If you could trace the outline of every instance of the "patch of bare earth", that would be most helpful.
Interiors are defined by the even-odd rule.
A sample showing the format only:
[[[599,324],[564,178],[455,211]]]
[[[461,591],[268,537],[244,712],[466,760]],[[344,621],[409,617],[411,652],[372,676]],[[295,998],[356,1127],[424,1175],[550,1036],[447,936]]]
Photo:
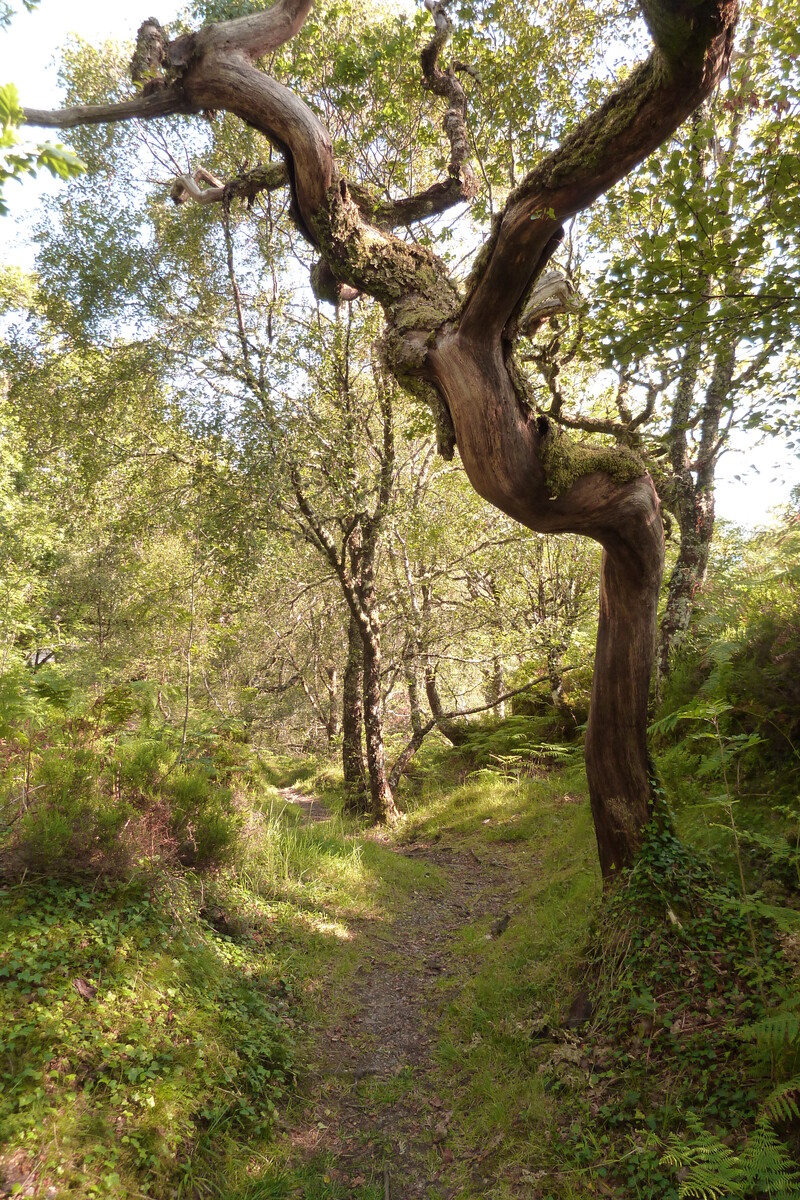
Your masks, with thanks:
[[[304,814],[306,824],[318,823],[329,819],[330,814],[325,805],[317,798],[302,792],[293,786],[289,786],[278,790],[283,799],[299,808]]]
[[[463,985],[468,968],[459,952],[459,936],[467,925],[492,917],[484,926],[488,936],[501,936],[513,907],[515,879],[510,849],[499,842],[478,855],[468,850],[421,842],[397,849],[397,853],[432,863],[446,876],[443,890],[417,892],[409,909],[397,915],[389,928],[364,921],[357,930],[365,951],[345,994],[330,998],[343,1017],[341,1024],[317,1037],[317,1059],[306,1086],[308,1098],[302,1116],[285,1134],[290,1139],[292,1166],[327,1155],[327,1174],[346,1189],[372,1183],[387,1200],[453,1197],[457,1191],[449,1180],[456,1164],[449,1143],[452,1108],[433,1059],[444,1007]],[[483,1158],[480,1146],[470,1156],[476,1164]]]

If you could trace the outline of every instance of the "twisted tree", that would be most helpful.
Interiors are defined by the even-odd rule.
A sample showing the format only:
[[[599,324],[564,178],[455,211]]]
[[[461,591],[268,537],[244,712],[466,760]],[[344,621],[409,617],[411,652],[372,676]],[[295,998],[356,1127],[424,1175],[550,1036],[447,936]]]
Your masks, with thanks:
[[[446,178],[414,196],[382,203],[338,170],[329,134],[306,101],[260,69],[256,62],[298,34],[311,8],[311,0],[279,0],[273,7],[171,39],[153,18],[142,26],[135,62],[140,92],[127,102],[52,111],[24,110],[28,123],[62,128],[130,119],[229,110],[264,135],[282,156],[287,171],[253,171],[209,199],[223,199],[289,183],[295,223],[319,255],[313,276],[317,293],[332,299],[364,293],[377,299],[385,313],[384,355],[390,371],[435,410],[441,452],[450,456],[457,445],[471,483],[484,498],[535,531],[583,533],[603,545],[600,614],[586,761],[601,867],[605,878],[632,861],[650,814],[651,797],[646,740],[647,699],[655,645],[657,601],[665,557],[658,498],[642,460],[630,449],[580,446],[535,409],[514,359],[514,340],[526,329],[536,285],[562,236],[562,223],[586,207],[668,137],[713,89],[728,67],[737,12],[737,0],[639,0],[655,47],[649,58],[527,175],[509,196],[476,260],[465,288],[459,288],[442,260],[427,247],[400,237],[393,231],[472,199],[478,189],[469,161],[465,94],[458,77],[459,64],[441,64],[450,26],[443,3],[426,0],[436,32],[422,54],[422,85],[447,103],[444,125],[451,149]],[[200,175],[185,194],[202,192]]]

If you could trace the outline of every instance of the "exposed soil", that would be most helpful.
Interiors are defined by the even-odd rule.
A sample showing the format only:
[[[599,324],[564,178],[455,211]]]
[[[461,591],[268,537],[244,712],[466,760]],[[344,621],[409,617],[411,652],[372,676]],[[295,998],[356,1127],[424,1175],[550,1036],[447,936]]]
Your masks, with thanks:
[[[396,916],[390,927],[363,921],[356,930],[364,947],[362,959],[344,994],[330,1000],[347,1019],[318,1037],[316,1067],[305,1083],[307,1103],[285,1135],[290,1139],[292,1164],[327,1155],[327,1175],[345,1186],[378,1185],[384,1200],[446,1199],[456,1194],[448,1179],[454,1156],[448,1145],[451,1110],[434,1057],[443,1009],[464,982],[466,967],[458,952],[458,936],[465,926],[491,916],[485,936],[500,936],[514,913],[515,875],[509,850],[500,843],[480,854],[436,843],[419,842],[397,849],[397,853],[432,863],[447,877],[444,890],[416,892],[414,906]],[[312,802],[309,806],[310,819],[324,819]],[[475,1148],[475,1167],[482,1160],[481,1148]]]
[[[324,804],[318,798],[305,794],[293,786],[277,789],[283,799],[301,809],[305,815],[305,824],[318,823],[329,819],[330,814]]]

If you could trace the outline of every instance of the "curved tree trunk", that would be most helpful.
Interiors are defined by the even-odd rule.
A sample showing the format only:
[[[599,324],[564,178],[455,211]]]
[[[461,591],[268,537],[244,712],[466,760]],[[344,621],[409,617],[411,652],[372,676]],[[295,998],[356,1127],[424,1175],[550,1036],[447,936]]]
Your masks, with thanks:
[[[602,870],[606,879],[633,860],[649,815],[650,793],[645,736],[649,681],[655,646],[657,596],[663,567],[663,536],[657,495],[640,459],[622,447],[593,449],[571,443],[543,417],[537,417],[512,353],[521,311],[563,233],[563,223],[585,208],[666,139],[715,87],[728,68],[738,10],[736,0],[640,0],[654,46],[653,53],[520,182],[496,221],[463,293],[443,261],[424,245],[396,237],[389,230],[474,196],[476,179],[467,161],[466,99],[455,72],[437,65],[450,29],[443,3],[429,4],[436,34],[421,55],[423,84],[449,104],[444,123],[451,150],[447,179],[418,195],[387,205],[358,203],[336,165],[330,135],[307,103],[254,65],[297,33],[311,8],[311,0],[279,0],[273,7],[165,42],[158,57],[161,74],[133,101],[52,113],[26,111],[27,121],[56,127],[226,108],[263,133],[285,156],[292,191],[294,219],[339,285],[367,292],[381,303],[386,317],[385,362],[396,377],[429,400],[437,419],[442,450],[451,454],[456,441],[472,486],[487,500],[536,532],[580,532],[604,546],[598,642],[585,757]],[[380,662],[365,641],[365,679],[370,678],[368,707],[374,706]],[[317,537],[344,581],[345,566],[328,531],[317,524]],[[373,809],[391,811],[391,793],[373,791]],[[367,732],[370,766],[381,761],[382,747]],[[382,493],[391,475],[391,455],[385,455]],[[368,633],[352,597],[351,609]]]
[[[648,548],[643,556],[625,545],[604,551],[601,573],[600,612],[590,709],[585,748],[587,776],[602,874],[606,879],[629,864],[632,851],[639,846],[653,807],[647,748],[648,697],[657,625],[657,609],[663,562],[660,528],[655,537],[645,518],[640,529]],[[652,484],[654,522],[660,526],[657,502]]]
[[[466,742],[468,735],[466,722],[454,717],[446,712],[440,698],[436,670],[430,658],[426,657],[424,673],[425,689],[432,716],[437,727],[444,737],[457,747],[462,745]]]
[[[646,737],[649,684],[656,642],[657,606],[664,561],[664,544],[659,502],[653,483],[633,454],[621,448],[592,450],[572,446],[545,418],[535,418],[520,404],[499,345],[478,347],[458,335],[438,343],[431,355],[437,382],[447,399],[466,471],[477,492],[538,533],[567,532],[586,534],[604,546],[596,659],[586,747],[586,767],[602,872],[606,879],[631,862],[650,814],[651,794]]]

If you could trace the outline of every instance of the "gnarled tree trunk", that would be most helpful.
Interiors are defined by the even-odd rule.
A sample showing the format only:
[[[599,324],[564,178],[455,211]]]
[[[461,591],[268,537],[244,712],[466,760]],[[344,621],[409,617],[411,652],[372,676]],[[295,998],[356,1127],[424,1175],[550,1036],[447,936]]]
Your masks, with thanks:
[[[438,420],[441,450],[451,454],[456,443],[472,485],[488,501],[535,531],[582,533],[604,546],[598,639],[586,761],[602,871],[606,879],[633,860],[649,815],[650,793],[645,736],[648,690],[655,645],[657,600],[663,566],[663,535],[656,492],[641,460],[628,450],[576,446],[535,411],[512,353],[519,314],[560,239],[563,224],[623,176],[671,134],[715,86],[728,67],[737,12],[736,0],[640,0],[655,46],[653,54],[525,178],[510,196],[476,262],[464,293],[430,249],[395,237],[390,230],[474,196],[476,180],[467,160],[466,99],[455,72],[438,66],[450,29],[443,4],[428,4],[437,31],[421,57],[424,85],[448,103],[444,127],[451,144],[448,177],[418,196],[388,204],[356,198],[337,168],[329,135],[308,104],[254,65],[300,30],[311,0],[279,0],[272,8],[188,34],[162,46],[163,77],[150,80],[142,94],[124,104],[25,114],[30,122],[56,126],[221,109],[237,114],[277,146],[286,159],[296,222],[322,258],[324,267],[342,286],[374,296],[386,315],[385,357],[397,378],[428,398]]]

